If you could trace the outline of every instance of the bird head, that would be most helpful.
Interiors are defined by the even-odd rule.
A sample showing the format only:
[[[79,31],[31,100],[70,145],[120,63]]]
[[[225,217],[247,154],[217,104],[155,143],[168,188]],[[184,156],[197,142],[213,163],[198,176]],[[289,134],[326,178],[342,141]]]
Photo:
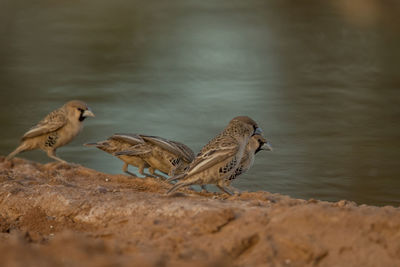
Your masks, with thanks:
[[[67,110],[68,114],[70,114],[75,118],[82,122],[86,117],[95,117],[94,113],[91,110],[87,105],[87,104],[81,101],[77,100],[73,100],[66,103],[64,106]]]
[[[230,123],[237,122],[239,122],[249,129],[252,134],[251,134],[252,136],[256,134],[261,135],[262,135],[263,131],[262,130],[254,120],[247,116],[238,116],[234,118],[233,118]]]

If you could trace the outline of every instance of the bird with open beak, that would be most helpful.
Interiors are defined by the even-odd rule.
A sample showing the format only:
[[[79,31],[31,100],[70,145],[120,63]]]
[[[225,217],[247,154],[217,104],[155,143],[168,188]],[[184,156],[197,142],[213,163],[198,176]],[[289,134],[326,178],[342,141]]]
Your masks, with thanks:
[[[183,186],[214,184],[222,191],[231,195],[233,194],[229,188],[229,179],[235,172],[241,162],[246,149],[247,144],[252,136],[256,134],[262,134],[262,130],[254,120],[247,116],[239,116],[232,119],[222,132],[205,145],[184,174],[175,176],[167,180],[180,180],[166,194],[171,194]]]
[[[46,152],[49,157],[63,163],[67,162],[56,156],[56,149],[69,143],[73,138],[77,136],[82,129],[84,120],[88,117],[93,117],[95,116],[86,103],[78,100],[74,100],[68,102],[61,107],[49,113],[46,117],[24,134],[18,147],[6,157],[7,161],[11,159],[21,152],[37,149],[40,149]]]

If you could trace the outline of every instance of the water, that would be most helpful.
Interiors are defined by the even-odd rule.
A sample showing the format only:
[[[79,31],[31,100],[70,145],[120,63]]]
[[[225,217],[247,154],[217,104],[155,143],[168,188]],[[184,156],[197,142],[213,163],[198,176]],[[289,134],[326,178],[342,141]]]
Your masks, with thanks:
[[[73,99],[85,100],[96,114],[96,118],[85,121],[85,129],[72,143],[58,150],[59,157],[108,173],[121,173],[122,162],[101,151],[82,147],[81,143],[102,140],[115,132],[130,132],[157,135],[186,143],[196,152],[223,128],[232,117],[245,114],[258,121],[275,148],[275,152],[260,152],[252,169],[233,185],[244,190],[266,190],[306,199],[312,198],[334,201],[345,199],[373,205],[400,205],[400,129],[399,125],[400,111],[400,31],[400,4],[396,1],[310,1],[300,2],[284,0],[258,1],[198,1],[182,0],[160,1],[113,1],[99,0],[77,1],[28,1],[0,0],[0,154],[5,155],[15,148],[21,135],[50,111]],[[42,151],[26,152],[20,156],[41,162],[50,161]]]

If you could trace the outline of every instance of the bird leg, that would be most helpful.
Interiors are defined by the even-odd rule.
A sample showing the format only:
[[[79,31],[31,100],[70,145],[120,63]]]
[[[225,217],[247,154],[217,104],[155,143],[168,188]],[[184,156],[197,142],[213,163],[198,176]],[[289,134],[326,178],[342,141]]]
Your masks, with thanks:
[[[56,154],[55,150],[48,150],[47,153],[48,157],[49,157],[55,160],[65,164],[67,164],[69,163],[56,156]]]
[[[151,175],[150,177],[155,177],[153,178],[157,177],[165,180],[166,178],[163,176],[155,173],[155,171],[156,169],[152,167],[149,167],[149,171]]]
[[[201,190],[202,188],[201,192],[204,193],[208,193],[208,191],[206,187],[206,185],[201,185]]]
[[[240,195],[241,194],[241,190],[238,189],[230,185],[226,186],[228,187],[230,191],[234,192],[235,195]]]
[[[146,176],[144,177],[149,177],[156,178],[154,175],[144,172],[145,166],[144,162],[143,164],[139,165],[138,167],[138,171],[140,174]]]
[[[123,171],[128,174],[134,177],[137,177],[135,174],[129,171],[128,170],[128,163],[124,163],[123,167]]]

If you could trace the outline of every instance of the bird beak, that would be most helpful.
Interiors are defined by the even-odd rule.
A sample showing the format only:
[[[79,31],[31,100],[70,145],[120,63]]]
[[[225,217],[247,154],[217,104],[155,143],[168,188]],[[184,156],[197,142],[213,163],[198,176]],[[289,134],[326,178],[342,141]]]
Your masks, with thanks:
[[[263,132],[261,128],[257,127],[255,130],[253,135],[259,134],[257,135],[262,135]]]
[[[82,115],[84,117],[95,117],[94,113],[89,109],[88,109],[84,111]]]
[[[262,147],[259,149],[262,150],[273,151],[273,149],[270,142],[265,142],[267,143],[264,143]]]

